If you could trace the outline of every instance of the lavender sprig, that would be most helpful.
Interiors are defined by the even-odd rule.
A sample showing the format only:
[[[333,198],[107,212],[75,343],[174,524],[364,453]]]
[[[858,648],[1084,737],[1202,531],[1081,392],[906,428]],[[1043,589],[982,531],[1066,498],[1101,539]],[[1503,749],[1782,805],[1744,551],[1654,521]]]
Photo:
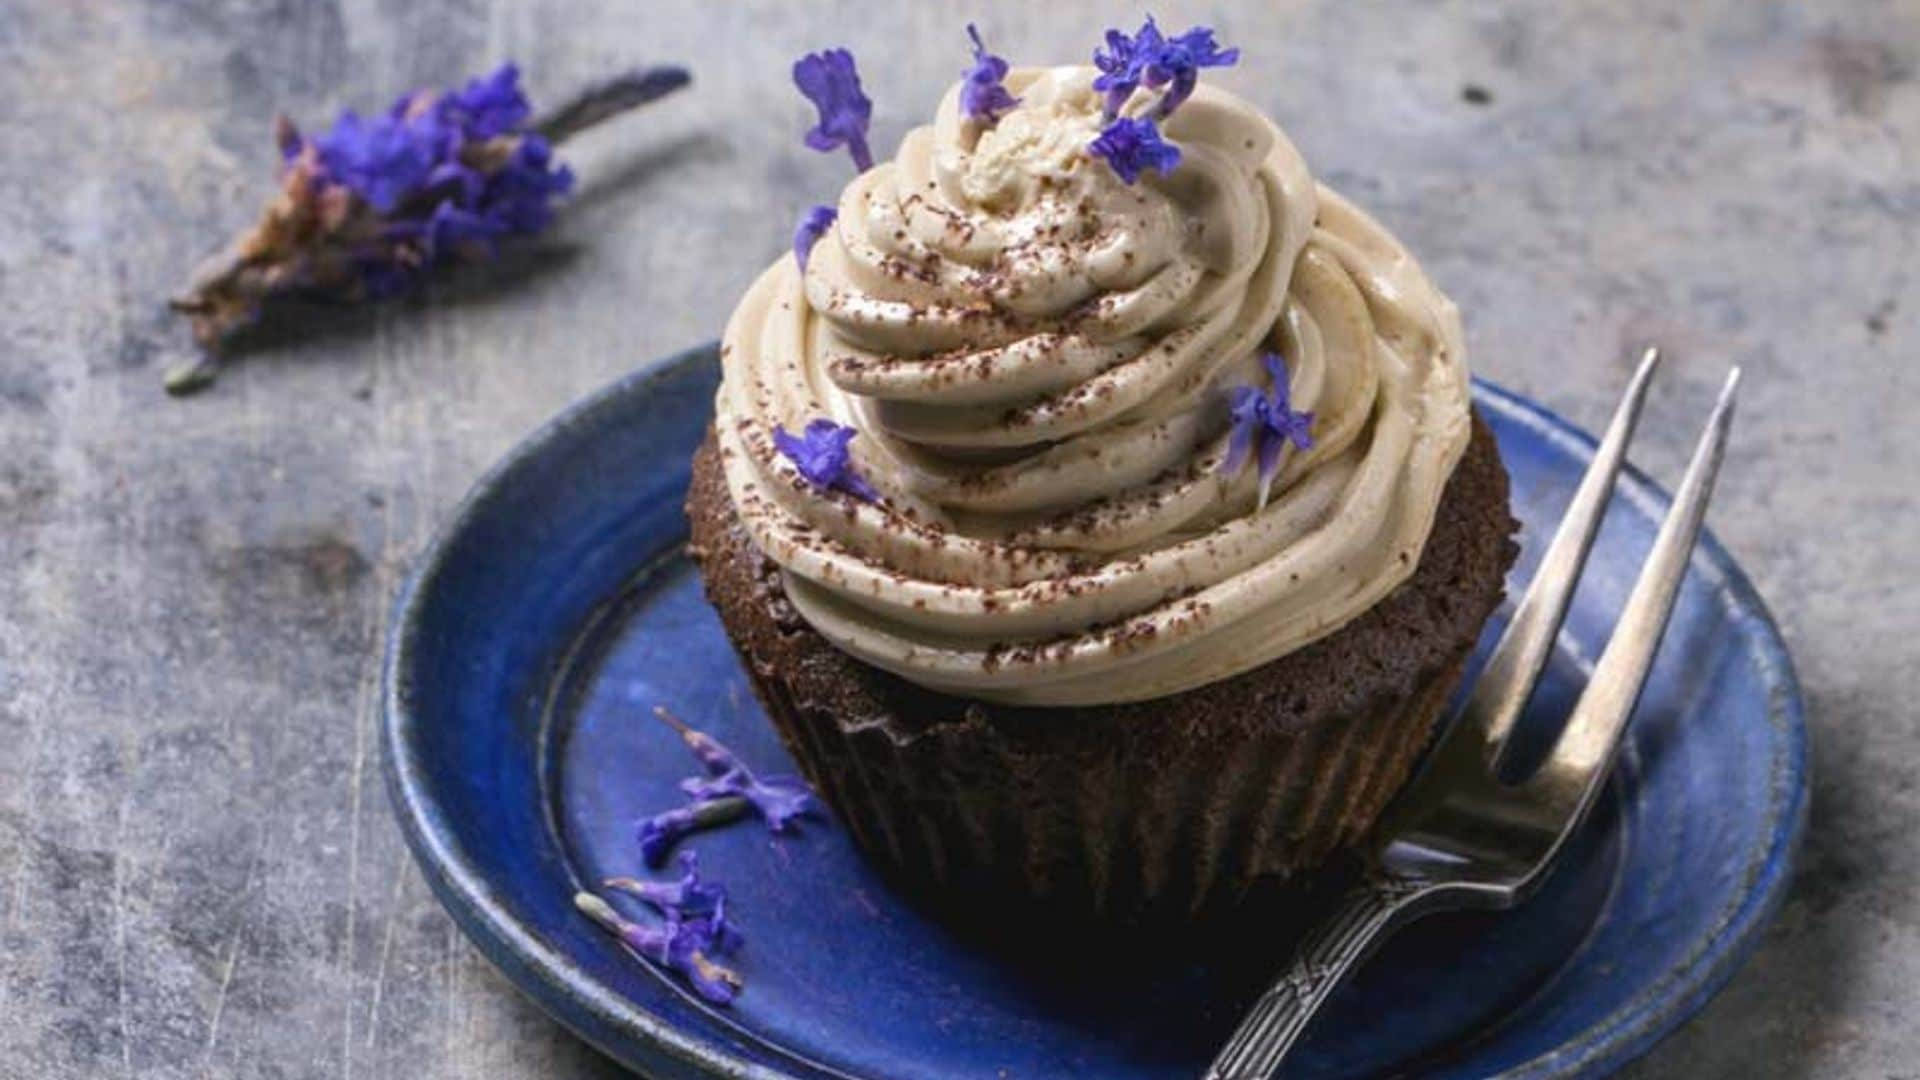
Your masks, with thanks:
[[[683,68],[644,68],[595,85],[541,119],[534,119],[514,65],[508,64],[455,90],[407,93],[383,114],[364,118],[349,109],[325,131],[308,139],[284,116],[275,123],[282,164],[281,189],[249,231],[203,265],[171,306],[188,317],[204,356],[167,374],[167,390],[180,394],[203,388],[217,375],[220,351],[237,331],[255,322],[274,299],[295,294],[350,301],[381,298],[413,288],[435,265],[488,258],[501,238],[538,232],[550,223],[554,201],[572,189],[572,173],[552,160],[552,144],[687,84],[689,76]]]
[[[575,894],[575,904],[643,957],[683,974],[706,999],[723,1004],[730,1002],[742,987],[738,976],[710,958],[729,954],[740,946],[743,938],[727,919],[727,890],[701,877],[697,855],[691,850],[680,854],[681,877],[670,882],[621,877],[605,880],[603,887],[639,898],[663,919],[664,926],[646,926],[626,920],[601,897],[585,892]],[[659,867],[672,845],[690,832],[758,812],[776,834],[790,830],[793,819],[814,809],[811,793],[799,778],[780,776],[757,777],[733,752],[711,736],[692,728],[665,708],[656,706],[655,715],[675,730],[708,775],[683,780],[680,786],[692,802],[643,821],[640,831],[642,858],[649,867]]]
[[[644,925],[627,920],[604,899],[590,892],[578,892],[574,896],[575,907],[618,938],[630,949],[645,959],[682,974],[703,998],[717,1004],[730,1004],[744,986],[739,976],[730,969],[713,961],[712,956],[725,954],[726,948],[719,935],[720,925],[706,917],[683,920],[668,919],[662,926]]]

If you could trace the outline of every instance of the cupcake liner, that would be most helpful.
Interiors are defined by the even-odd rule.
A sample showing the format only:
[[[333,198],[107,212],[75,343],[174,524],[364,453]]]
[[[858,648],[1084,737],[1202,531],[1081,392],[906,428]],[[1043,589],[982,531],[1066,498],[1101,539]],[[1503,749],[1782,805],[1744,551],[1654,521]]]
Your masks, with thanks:
[[[1156,916],[1189,916],[1238,906],[1257,887],[1286,885],[1363,840],[1426,746],[1465,662],[1462,655],[1421,682],[1415,693],[1344,720],[1293,731],[1280,723],[1227,746],[1209,740],[1166,755],[1140,756],[1141,740],[1117,732],[1103,753],[1027,753],[980,713],[903,737],[877,723],[849,728],[825,710],[800,707],[772,665],[751,664],[752,682],[770,718],[805,772],[865,851],[900,880],[944,896],[997,909],[1028,906],[1121,923]]]

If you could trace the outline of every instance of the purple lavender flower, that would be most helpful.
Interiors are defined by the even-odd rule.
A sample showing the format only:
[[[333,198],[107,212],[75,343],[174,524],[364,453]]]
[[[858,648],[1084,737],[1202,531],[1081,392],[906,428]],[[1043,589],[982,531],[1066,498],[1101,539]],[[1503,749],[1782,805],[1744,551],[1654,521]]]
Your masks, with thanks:
[[[730,750],[710,736],[691,727],[663,707],[655,707],[655,715],[675,729],[709,775],[685,779],[679,784],[689,803],[642,820],[636,833],[645,865],[658,868],[678,841],[697,831],[738,820],[750,813],[759,813],[772,832],[787,832],[795,818],[814,810],[813,795],[802,779],[783,775],[759,777]]]
[[[681,790],[699,805],[718,800],[744,798],[762,817],[772,832],[785,832],[795,818],[813,810],[813,796],[806,783],[797,777],[782,775],[758,777],[731,751],[711,736],[692,728],[664,708],[657,707],[654,714],[675,729],[708,773],[708,777],[689,778],[681,782]]]
[[[972,23],[966,29],[972,43],[974,64],[965,74],[959,97],[961,109],[968,116],[991,123],[997,120],[997,114],[1011,109],[1019,103],[1002,84],[1010,65],[1004,58],[987,53],[979,32]]]
[[[1253,386],[1238,386],[1229,390],[1229,410],[1232,420],[1227,453],[1220,467],[1221,474],[1230,475],[1243,468],[1251,450],[1259,460],[1259,494],[1257,506],[1263,509],[1283,451],[1289,443],[1301,451],[1312,447],[1311,427],[1314,419],[1312,412],[1297,412],[1291,409],[1289,377],[1283,358],[1277,352],[1267,352],[1261,357],[1272,381],[1266,393]]]
[[[1134,91],[1143,85],[1151,89],[1168,88],[1151,115],[1163,120],[1194,92],[1200,68],[1230,66],[1237,62],[1239,49],[1220,49],[1210,28],[1198,26],[1172,38],[1164,37],[1150,15],[1132,39],[1117,30],[1106,31],[1107,50],[1096,50],[1093,60],[1102,73],[1094,80],[1093,89],[1106,93],[1106,115],[1112,119]]]
[[[349,111],[329,131],[312,140],[318,163],[315,178],[320,185],[337,185],[363,200],[380,220],[368,224],[378,234],[352,256],[370,292],[379,295],[407,288],[419,273],[447,260],[489,258],[502,235],[538,233],[552,221],[552,202],[572,189],[572,172],[553,163],[550,144],[540,134],[518,130],[532,112],[518,85],[518,69],[509,64],[446,95],[421,92],[400,98],[384,117],[366,122]]]
[[[349,109],[339,116],[330,130],[311,140],[319,161],[323,181],[337,184],[360,196],[376,213],[391,213],[402,199],[419,188],[436,166],[443,152],[437,134],[423,132],[404,121],[385,116],[367,121]]]
[[[398,222],[390,228],[388,235],[416,240],[427,261],[462,256],[480,258],[492,255],[498,237],[506,231],[506,227],[493,218],[476,211],[462,208],[452,198],[442,201],[425,221]],[[400,284],[412,281],[409,273],[400,279]],[[370,266],[369,273],[380,268]]]
[[[572,173],[553,165],[553,150],[543,136],[515,131],[532,110],[518,87],[518,71],[510,64],[449,94],[408,94],[383,116],[368,122],[349,110],[327,132],[313,140],[321,184],[339,184],[381,215],[391,215],[386,234],[403,241],[416,237],[407,228],[447,202],[498,223],[497,233],[532,233],[544,228],[552,214],[549,202],[572,188]],[[394,261],[394,252],[371,252],[373,257]]]
[[[443,117],[459,125],[467,138],[484,140],[512,132],[522,127],[530,119],[531,109],[518,84],[520,70],[510,61],[489,75],[471,80],[459,90],[449,93],[438,103]]]
[[[538,233],[551,222],[554,201],[572,189],[573,174],[553,160],[552,143],[687,84],[683,68],[648,68],[597,84],[547,117],[534,121],[514,64],[448,91],[421,90],[401,97],[385,113],[365,118],[349,109],[330,128],[310,138],[282,117],[274,131],[282,165],[281,190],[251,230],[202,268],[173,306],[191,318],[196,339],[210,352],[257,318],[269,300],[294,292],[351,300],[410,289],[430,269],[445,262],[489,257],[501,237]],[[168,389],[182,393],[203,386],[217,369],[209,358],[169,373]]]
[[[863,92],[853,57],[844,47],[806,55],[793,64],[792,75],[796,88],[818,108],[820,122],[805,135],[805,143],[812,149],[827,152],[846,146],[858,170],[864,172],[874,165],[866,136],[871,121],[872,103]]]
[[[775,428],[774,439],[776,448],[793,463],[806,481],[823,490],[840,490],[869,503],[881,501],[879,493],[854,471],[848,445],[858,433],[853,427],[844,427],[824,418],[810,421],[800,436],[791,435],[784,427]]]
[[[550,169],[550,147],[543,136],[523,130],[532,109],[518,85],[518,68],[509,62],[489,75],[472,80],[460,89],[446,92],[419,91],[400,97],[382,118],[364,122],[352,110],[342,114],[332,129],[312,140],[322,165],[321,180],[345,187],[384,215],[405,200],[452,184],[464,209],[487,199],[489,180],[504,172],[514,174],[520,188],[534,187],[544,194],[563,194],[570,184],[570,174]],[[282,154],[297,158],[300,147],[297,133],[291,141],[282,140]],[[487,145],[508,135],[504,145]]]
[[[675,882],[643,881],[631,878],[608,879],[602,886],[637,897],[650,905],[672,924],[704,918],[710,931],[711,943],[706,951],[716,955],[726,955],[736,950],[742,942],[741,934],[726,920],[727,893],[723,886],[703,881],[699,875],[697,853],[689,851],[681,853],[682,876]]]
[[[1111,120],[1141,83],[1146,66],[1166,43],[1150,15],[1138,33],[1131,38],[1114,28],[1105,32],[1106,50],[1096,49],[1093,58],[1094,64],[1102,73],[1092,82],[1093,89],[1106,94],[1105,115]]]
[[[1125,184],[1134,184],[1143,172],[1150,169],[1166,175],[1179,165],[1181,154],[1177,146],[1164,141],[1154,120],[1122,117],[1111,122],[1088,147],[1088,153],[1104,159]]]
[[[804,213],[795,231],[793,243],[794,254],[800,270],[804,275],[811,250],[824,235],[838,217],[835,207],[824,205],[815,205]]]
[[[747,798],[731,796],[701,800],[654,815],[643,820],[636,831],[643,861],[648,867],[657,868],[665,862],[668,854],[681,839],[698,831],[737,820],[748,815],[754,808]]]
[[[697,852],[685,851],[678,857],[682,872],[680,879],[669,882],[642,881],[631,878],[613,878],[603,883],[605,887],[625,892],[647,902],[665,915],[683,919],[711,915],[724,909],[726,894],[725,887],[701,880]]]
[[[504,161],[488,175],[483,189],[468,208],[490,218],[507,233],[530,234],[544,230],[552,221],[554,201],[572,191],[574,176],[566,166],[553,164],[551,144],[538,134],[527,134],[519,138]]]
[[[679,973],[707,1000],[721,1005],[730,1004],[737,996],[743,984],[736,972],[714,962],[711,956],[725,953],[721,936],[722,928],[706,917],[684,920],[669,919],[663,926],[649,926],[627,920],[600,896],[581,891],[573,897],[576,907],[622,941],[628,948],[645,959]]]
[[[1210,28],[1196,27],[1166,41],[1143,71],[1145,85],[1155,88],[1168,85],[1155,111],[1157,117],[1164,119],[1191,95],[1197,85],[1198,73],[1201,68],[1233,66],[1238,60],[1238,48],[1220,49]]]
[[[684,779],[680,785],[682,791],[699,804],[736,796],[745,798],[767,823],[772,832],[785,832],[794,819],[812,811],[813,798],[810,788],[798,776],[780,775],[757,777],[742,766],[715,777]]]

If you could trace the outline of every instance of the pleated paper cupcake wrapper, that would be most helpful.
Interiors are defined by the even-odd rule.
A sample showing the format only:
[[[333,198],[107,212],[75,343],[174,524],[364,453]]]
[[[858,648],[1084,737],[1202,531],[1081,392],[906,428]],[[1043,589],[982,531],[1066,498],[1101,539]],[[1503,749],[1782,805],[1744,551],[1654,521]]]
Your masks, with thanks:
[[[1297,882],[1335,853],[1362,842],[1425,748],[1465,664],[1463,655],[1421,681],[1413,694],[1356,716],[1252,734],[1230,747],[1215,739],[1192,749],[1127,760],[1117,739],[1105,748],[1061,753],[1027,753],[978,717],[938,725],[904,738],[875,725],[850,729],[823,710],[799,707],[772,665],[747,664],[766,711],[807,775],[869,856],[897,879],[969,905],[1028,906],[1115,923],[1236,908],[1256,887]]]

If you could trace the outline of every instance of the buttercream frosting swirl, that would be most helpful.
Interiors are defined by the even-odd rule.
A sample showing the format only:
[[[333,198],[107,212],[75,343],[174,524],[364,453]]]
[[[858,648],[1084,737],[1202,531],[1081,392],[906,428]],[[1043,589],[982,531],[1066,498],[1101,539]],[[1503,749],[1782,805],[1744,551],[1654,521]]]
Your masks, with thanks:
[[[1436,514],[1442,490],[1469,437],[1468,384],[1458,312],[1384,228],[1313,178],[1292,143],[1246,100],[1204,85],[1163,126],[1183,158],[1172,174],[1127,185],[1084,150],[1103,124],[1091,68],[1016,69],[1006,81],[1021,103],[990,125],[964,116],[950,90],[931,125],[908,133],[895,158],[860,175],[841,194],[835,226],[812,251],[804,275],[789,257],[766,269],[739,303],[726,330],[716,429],[730,494],[749,536],[780,567],[791,603],[812,626],[846,652],[932,689],[991,701],[1064,707],[1175,694],[1264,664],[1345,626],[1412,574]],[[1287,451],[1265,505],[1253,467],[1225,474],[1228,386],[1267,384],[1259,354],[1270,348],[1286,357],[1293,407],[1314,412],[1311,449]],[[824,417],[856,428],[854,467],[884,497],[877,504],[813,487],[774,449],[773,432]]]

